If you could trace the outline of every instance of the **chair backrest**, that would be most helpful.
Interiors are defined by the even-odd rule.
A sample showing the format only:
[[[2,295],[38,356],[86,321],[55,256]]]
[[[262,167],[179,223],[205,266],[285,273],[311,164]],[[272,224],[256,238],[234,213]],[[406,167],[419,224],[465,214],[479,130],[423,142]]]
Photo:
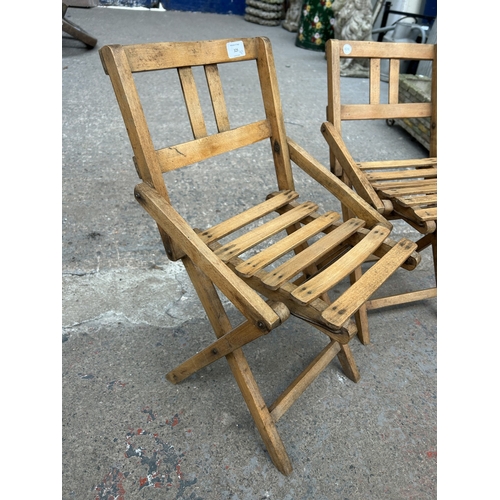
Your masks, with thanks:
[[[150,185],[171,205],[171,197],[164,179],[167,173],[240,148],[269,139],[277,184],[265,179],[266,194],[276,190],[295,190],[290,158],[297,164],[297,156],[303,157],[297,145],[292,146],[286,135],[274,62],[270,41],[266,37],[187,42],[173,42],[104,46],[99,51],[105,72],[109,75],[125,124],[132,148],[137,172],[142,181]],[[158,97],[171,93],[171,79],[159,81],[161,88],[144,88],[137,72],[165,76],[163,70],[178,79],[176,85],[183,96],[188,120],[181,117],[177,103],[170,111],[166,109],[160,117],[163,122],[172,122],[169,130],[175,137],[184,120],[188,141],[156,147],[148,126],[146,107],[153,103],[170,104],[169,98]],[[332,175],[326,188],[345,203],[371,226],[378,224],[387,225],[387,221]],[[246,90],[255,97],[251,89],[234,88],[234,73],[229,70],[236,64],[255,64],[259,104],[255,112],[247,102]],[[221,80],[227,71],[233,75],[226,83],[231,90],[227,103],[236,96],[239,116],[237,127],[231,125]],[[174,261],[185,255],[170,237],[158,226],[168,257]],[[210,101],[214,119],[210,124],[205,122],[208,107],[200,103],[200,95]],[[226,198],[231,195],[227,186],[221,185],[219,198]],[[301,168],[311,167],[312,159],[304,158]],[[246,182],[240,169],[237,182]],[[141,101],[140,95],[144,90],[150,94]],[[319,174],[322,179],[329,172],[325,169]],[[207,82],[202,90],[198,84],[202,81]],[[244,86],[249,74],[246,70]]]
[[[340,133],[342,120],[357,120],[430,118],[429,133],[429,156],[437,157],[437,45],[429,44],[334,40],[330,39],[326,45],[326,50],[328,65],[328,98],[327,119]],[[368,60],[369,68],[369,94],[367,103],[342,104],[340,91],[341,79],[340,68],[342,58],[356,58]],[[401,64],[408,61],[432,61],[430,102],[419,102],[416,92],[413,100],[410,94],[402,103],[400,84]],[[385,60],[388,64],[387,87],[387,97],[385,100],[381,94],[383,73],[381,69]]]
[[[278,186],[279,189],[294,189],[275,70],[269,39],[262,38],[231,39],[196,42],[169,42],[122,46],[118,45],[104,46],[100,52],[103,65],[112,82],[127,129],[132,146],[138,174],[142,180],[149,183],[169,201],[169,197],[162,174],[266,139],[271,141]],[[169,70],[177,71],[193,136],[193,140],[156,149],[153,144],[134,79],[133,73]],[[261,120],[231,128],[218,65],[255,60],[262,91],[262,97],[265,114]],[[196,81],[193,74],[193,68],[203,66],[217,129],[216,134],[208,134]],[[177,117],[169,115],[166,109],[166,119],[177,121]],[[245,101],[245,95],[241,95],[241,101]]]

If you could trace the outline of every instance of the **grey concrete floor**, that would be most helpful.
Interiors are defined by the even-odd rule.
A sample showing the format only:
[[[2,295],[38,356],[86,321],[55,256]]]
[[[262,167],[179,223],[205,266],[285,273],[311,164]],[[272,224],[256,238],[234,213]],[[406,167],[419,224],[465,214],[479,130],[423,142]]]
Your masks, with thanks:
[[[242,17],[184,12],[99,8],[68,10],[68,17],[98,39],[98,46],[90,51],[63,33],[62,48],[62,219],[63,322],[62,433],[62,499],[227,499],[236,500],[431,499],[437,497],[437,424],[436,299],[369,313],[372,343],[364,347],[355,339],[350,343],[362,377],[356,385],[345,377],[336,358],[277,424],[295,470],[287,478],[278,472],[270,460],[225,360],[220,360],[175,387],[165,380],[164,374],[214,339],[210,326],[181,265],[167,261],[154,223],[133,198],[133,187],[138,182],[124,125],[109,81],[100,64],[98,48],[106,44],[268,36],[273,45],[287,133],[322,162],[328,163],[328,150],[319,130],[326,113],[326,62],[323,54],[294,47],[295,35],[279,27],[266,27],[246,22]],[[269,152],[257,148],[235,159],[244,175],[226,174],[234,163],[212,162],[209,171],[179,172],[175,202],[184,215],[201,226],[206,222],[208,204],[214,205],[221,218],[231,209],[254,201],[253,188],[269,184]],[[318,332],[293,320],[244,349],[267,403],[271,402],[323,347],[325,340]],[[400,129],[380,123],[346,129],[348,142],[355,157],[389,157],[395,151],[401,156],[425,156],[425,150]],[[146,111],[159,133],[175,137],[179,123],[175,109],[169,116],[158,109],[166,103],[159,80],[143,81]],[[398,271],[385,292],[434,284],[430,256],[424,253],[421,265],[414,272]],[[226,95],[244,117],[253,110],[252,94],[242,91],[248,80],[245,72],[233,75]],[[338,210],[338,203],[296,171],[298,191]],[[208,198],[205,194],[222,183],[236,196],[233,206]],[[343,91],[348,99],[367,90],[365,79],[344,79]],[[404,226],[395,224],[394,237],[413,236]]]

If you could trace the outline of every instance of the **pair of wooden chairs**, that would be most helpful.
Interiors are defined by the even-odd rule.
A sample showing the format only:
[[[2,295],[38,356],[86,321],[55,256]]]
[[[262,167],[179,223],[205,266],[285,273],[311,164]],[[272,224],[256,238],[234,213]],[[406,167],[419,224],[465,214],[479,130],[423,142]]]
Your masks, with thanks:
[[[399,268],[414,269],[420,261],[417,244],[405,238],[396,241],[390,238],[392,226],[384,215],[286,135],[271,45],[267,37],[196,42],[154,43],[128,46],[110,45],[99,49],[102,63],[111,80],[132,146],[136,168],[141,181],[135,188],[135,198],[156,222],[168,257],[183,262],[217,337],[214,342],[169,372],[166,378],[175,384],[222,357],[226,357],[240,390],[275,466],[285,475],[292,471],[292,465],[276,427],[277,422],[304,391],[337,355],[345,375],[355,382],[359,376],[348,342],[366,327],[359,313],[372,295]],[[215,210],[211,214],[214,224],[197,229],[172,205],[174,182],[167,184],[164,179],[178,169],[193,165],[198,173],[205,160],[253,145],[261,141],[268,142],[277,183],[265,192],[256,192],[261,201],[220,222]],[[265,335],[286,321],[291,314],[325,334],[325,347],[271,405],[266,404],[242,350],[243,346]],[[178,75],[193,138],[184,142],[155,147],[136,83],[136,72],[170,71]],[[252,63],[261,86],[262,117],[242,125],[232,126],[221,80],[225,66]],[[292,170],[292,162],[326,188],[350,215],[344,218],[332,209],[322,213],[314,201],[300,201]],[[233,327],[220,295],[224,295],[243,315],[242,323]],[[214,116],[214,133],[209,133],[199,95],[208,96]],[[203,67],[207,90],[199,93],[194,70]],[[232,194],[221,185],[212,199],[230,199]],[[181,123],[178,115],[168,117]],[[245,182],[241,171],[234,173]],[[334,128],[331,137],[338,137]]]

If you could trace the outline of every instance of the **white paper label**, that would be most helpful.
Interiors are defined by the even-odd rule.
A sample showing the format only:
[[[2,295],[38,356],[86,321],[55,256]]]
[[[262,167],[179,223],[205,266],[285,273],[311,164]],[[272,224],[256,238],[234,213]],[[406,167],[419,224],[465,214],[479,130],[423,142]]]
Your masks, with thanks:
[[[226,45],[229,58],[233,58],[245,56],[245,52],[244,45],[242,41],[237,41],[235,42],[228,42]]]
[[[352,49],[351,45],[347,44],[346,43],[343,47],[343,51],[345,55],[349,55],[352,51]]]

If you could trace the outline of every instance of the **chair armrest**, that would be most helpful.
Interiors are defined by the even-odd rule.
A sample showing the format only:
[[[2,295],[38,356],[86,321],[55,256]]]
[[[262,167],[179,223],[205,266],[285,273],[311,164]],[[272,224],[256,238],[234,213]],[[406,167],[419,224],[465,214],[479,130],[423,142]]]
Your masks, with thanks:
[[[185,253],[231,301],[243,314],[251,319],[261,329],[271,330],[281,323],[280,317],[276,313],[254,290],[228,268],[206,245],[180,214],[149,184],[142,183],[136,186],[134,193],[137,200],[156,222],[178,245]]]
[[[348,151],[348,149],[340,134],[330,122],[324,122],[321,127],[321,131],[332,151],[334,156],[340,164],[343,170],[351,182],[353,187],[360,196],[380,213],[384,213],[385,209],[384,205],[367,179],[365,175],[360,169]]]
[[[340,180],[313,157],[291,139],[287,137],[291,160],[309,175],[322,185],[338,199],[342,204],[346,206],[359,218],[364,220],[370,228],[379,225],[392,230],[393,226],[378,212],[371,206],[360,196]]]

